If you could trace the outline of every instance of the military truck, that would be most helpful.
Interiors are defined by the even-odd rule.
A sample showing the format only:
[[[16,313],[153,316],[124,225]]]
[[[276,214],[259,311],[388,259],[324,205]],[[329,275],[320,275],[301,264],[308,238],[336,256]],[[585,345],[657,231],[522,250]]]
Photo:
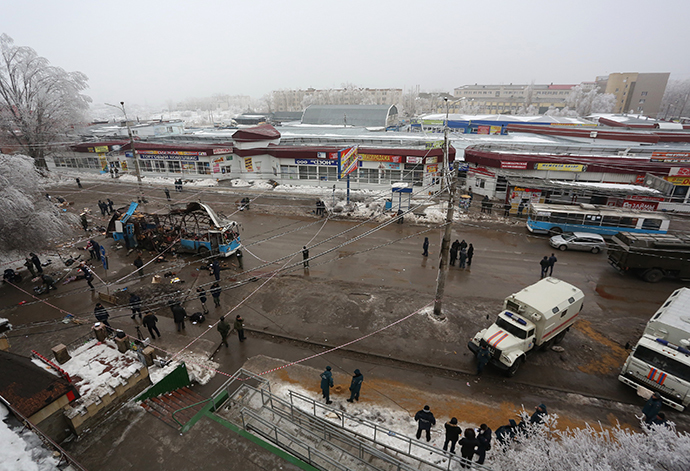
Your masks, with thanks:
[[[665,278],[673,278],[690,279],[690,234],[644,234],[621,232],[613,236],[608,252],[608,259],[610,264],[619,271],[633,273],[649,283],[658,282]]]
[[[618,379],[623,383],[641,392],[643,388],[657,392],[661,395],[663,402],[671,407],[681,411],[690,404],[690,288],[681,288],[674,291],[648,322],[641,337],[621,369]]]
[[[552,277],[548,277],[507,297],[495,323],[479,332],[469,341],[468,346],[476,356],[482,346],[486,346],[491,354],[490,363],[503,371],[510,377],[514,376],[529,353],[561,342],[572,324],[573,325],[583,306],[584,296],[582,291],[569,283]]]

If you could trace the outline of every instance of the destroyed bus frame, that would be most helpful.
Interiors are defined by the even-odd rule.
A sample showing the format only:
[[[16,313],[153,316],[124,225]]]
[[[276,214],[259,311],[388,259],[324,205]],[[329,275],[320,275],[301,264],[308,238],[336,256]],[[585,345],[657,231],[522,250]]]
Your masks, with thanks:
[[[150,214],[137,211],[138,203],[132,202],[127,210],[121,209],[116,210],[108,225],[107,234],[112,236],[114,240],[123,242],[128,249],[143,247],[156,252],[161,252],[174,243],[178,244],[177,251],[207,256],[211,255],[225,257],[235,254],[241,248],[240,227],[236,221],[221,219],[209,205],[197,202],[190,202],[183,208],[173,208],[166,214]]]

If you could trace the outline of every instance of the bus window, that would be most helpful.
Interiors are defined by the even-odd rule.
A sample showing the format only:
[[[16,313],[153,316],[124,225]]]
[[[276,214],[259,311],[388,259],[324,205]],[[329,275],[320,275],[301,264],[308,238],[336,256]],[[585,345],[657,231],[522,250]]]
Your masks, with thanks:
[[[638,218],[625,217],[621,217],[620,226],[618,227],[625,227],[634,228],[637,226]]]
[[[622,219],[618,216],[603,216],[602,226],[619,226],[620,224],[620,219]]]
[[[652,219],[646,218],[648,219],[644,219],[642,225],[642,229],[649,230],[655,230],[655,231],[660,229],[662,221],[659,219]]]
[[[597,226],[601,225],[601,216],[599,215],[595,215],[589,214],[585,216],[584,224],[587,225]]]
[[[567,213],[553,212],[548,220],[553,223],[566,223],[567,219]]]
[[[584,214],[578,213],[569,213],[567,216],[567,223],[570,224],[576,224],[580,225],[584,223],[583,222]]]

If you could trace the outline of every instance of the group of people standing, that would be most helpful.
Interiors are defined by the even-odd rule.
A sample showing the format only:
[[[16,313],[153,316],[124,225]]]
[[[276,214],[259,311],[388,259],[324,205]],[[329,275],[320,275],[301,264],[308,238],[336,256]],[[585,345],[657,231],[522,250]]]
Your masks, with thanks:
[[[544,278],[548,276],[552,276],[554,266],[557,260],[553,252],[550,257],[545,255],[540,262],[541,270],[541,278]]]
[[[320,376],[321,380],[320,385],[322,392],[322,397],[326,400],[326,404],[332,404],[330,397],[330,390],[334,385],[331,366],[327,366],[324,372]],[[354,372],[349,389],[350,393],[350,398],[345,401],[352,403],[359,400],[362,383],[364,378],[359,369],[355,369]]]
[[[464,239],[460,243],[457,239],[451,244],[450,253],[450,260],[449,265],[454,266],[457,259],[459,262],[459,268],[469,268],[472,262],[474,251],[474,247],[470,242],[469,246]]]
[[[225,320],[225,316],[221,316],[217,326],[217,329],[221,336],[221,344],[229,347],[227,339],[231,331],[230,324]],[[232,328],[237,331],[239,340],[240,342],[244,342],[246,339],[244,332],[244,319],[238,314],[235,320]]]
[[[325,214],[326,204],[320,199],[316,201],[316,215],[318,216],[322,216]]]
[[[183,190],[183,182],[181,178],[176,180],[175,180],[174,184],[175,186],[175,190],[178,192],[182,192]]]
[[[111,215],[114,211],[114,202],[110,199],[109,198],[104,202],[100,200],[98,202],[98,206],[102,216]]]

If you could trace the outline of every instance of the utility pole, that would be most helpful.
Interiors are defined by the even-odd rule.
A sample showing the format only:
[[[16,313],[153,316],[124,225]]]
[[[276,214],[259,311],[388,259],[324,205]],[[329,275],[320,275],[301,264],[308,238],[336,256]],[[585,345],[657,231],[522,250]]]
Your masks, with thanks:
[[[446,117],[444,131],[443,172],[448,178],[442,178],[448,183],[449,189],[449,198],[445,224],[444,235],[442,241],[437,280],[437,286],[434,304],[434,315],[442,319],[442,307],[448,264],[450,243],[452,232],[452,226],[455,203],[456,193],[458,166],[458,161],[454,162],[452,173],[448,176],[449,168],[449,151],[448,128],[448,101],[445,97],[446,107]]]
[[[119,107],[111,104],[105,103],[106,105],[120,109],[123,113],[130,141],[130,145],[132,150],[136,176],[137,176],[138,188],[139,196],[139,200],[145,201],[143,193],[140,167],[138,157],[136,152],[135,143],[132,132],[126,112],[125,104],[122,100]]]

